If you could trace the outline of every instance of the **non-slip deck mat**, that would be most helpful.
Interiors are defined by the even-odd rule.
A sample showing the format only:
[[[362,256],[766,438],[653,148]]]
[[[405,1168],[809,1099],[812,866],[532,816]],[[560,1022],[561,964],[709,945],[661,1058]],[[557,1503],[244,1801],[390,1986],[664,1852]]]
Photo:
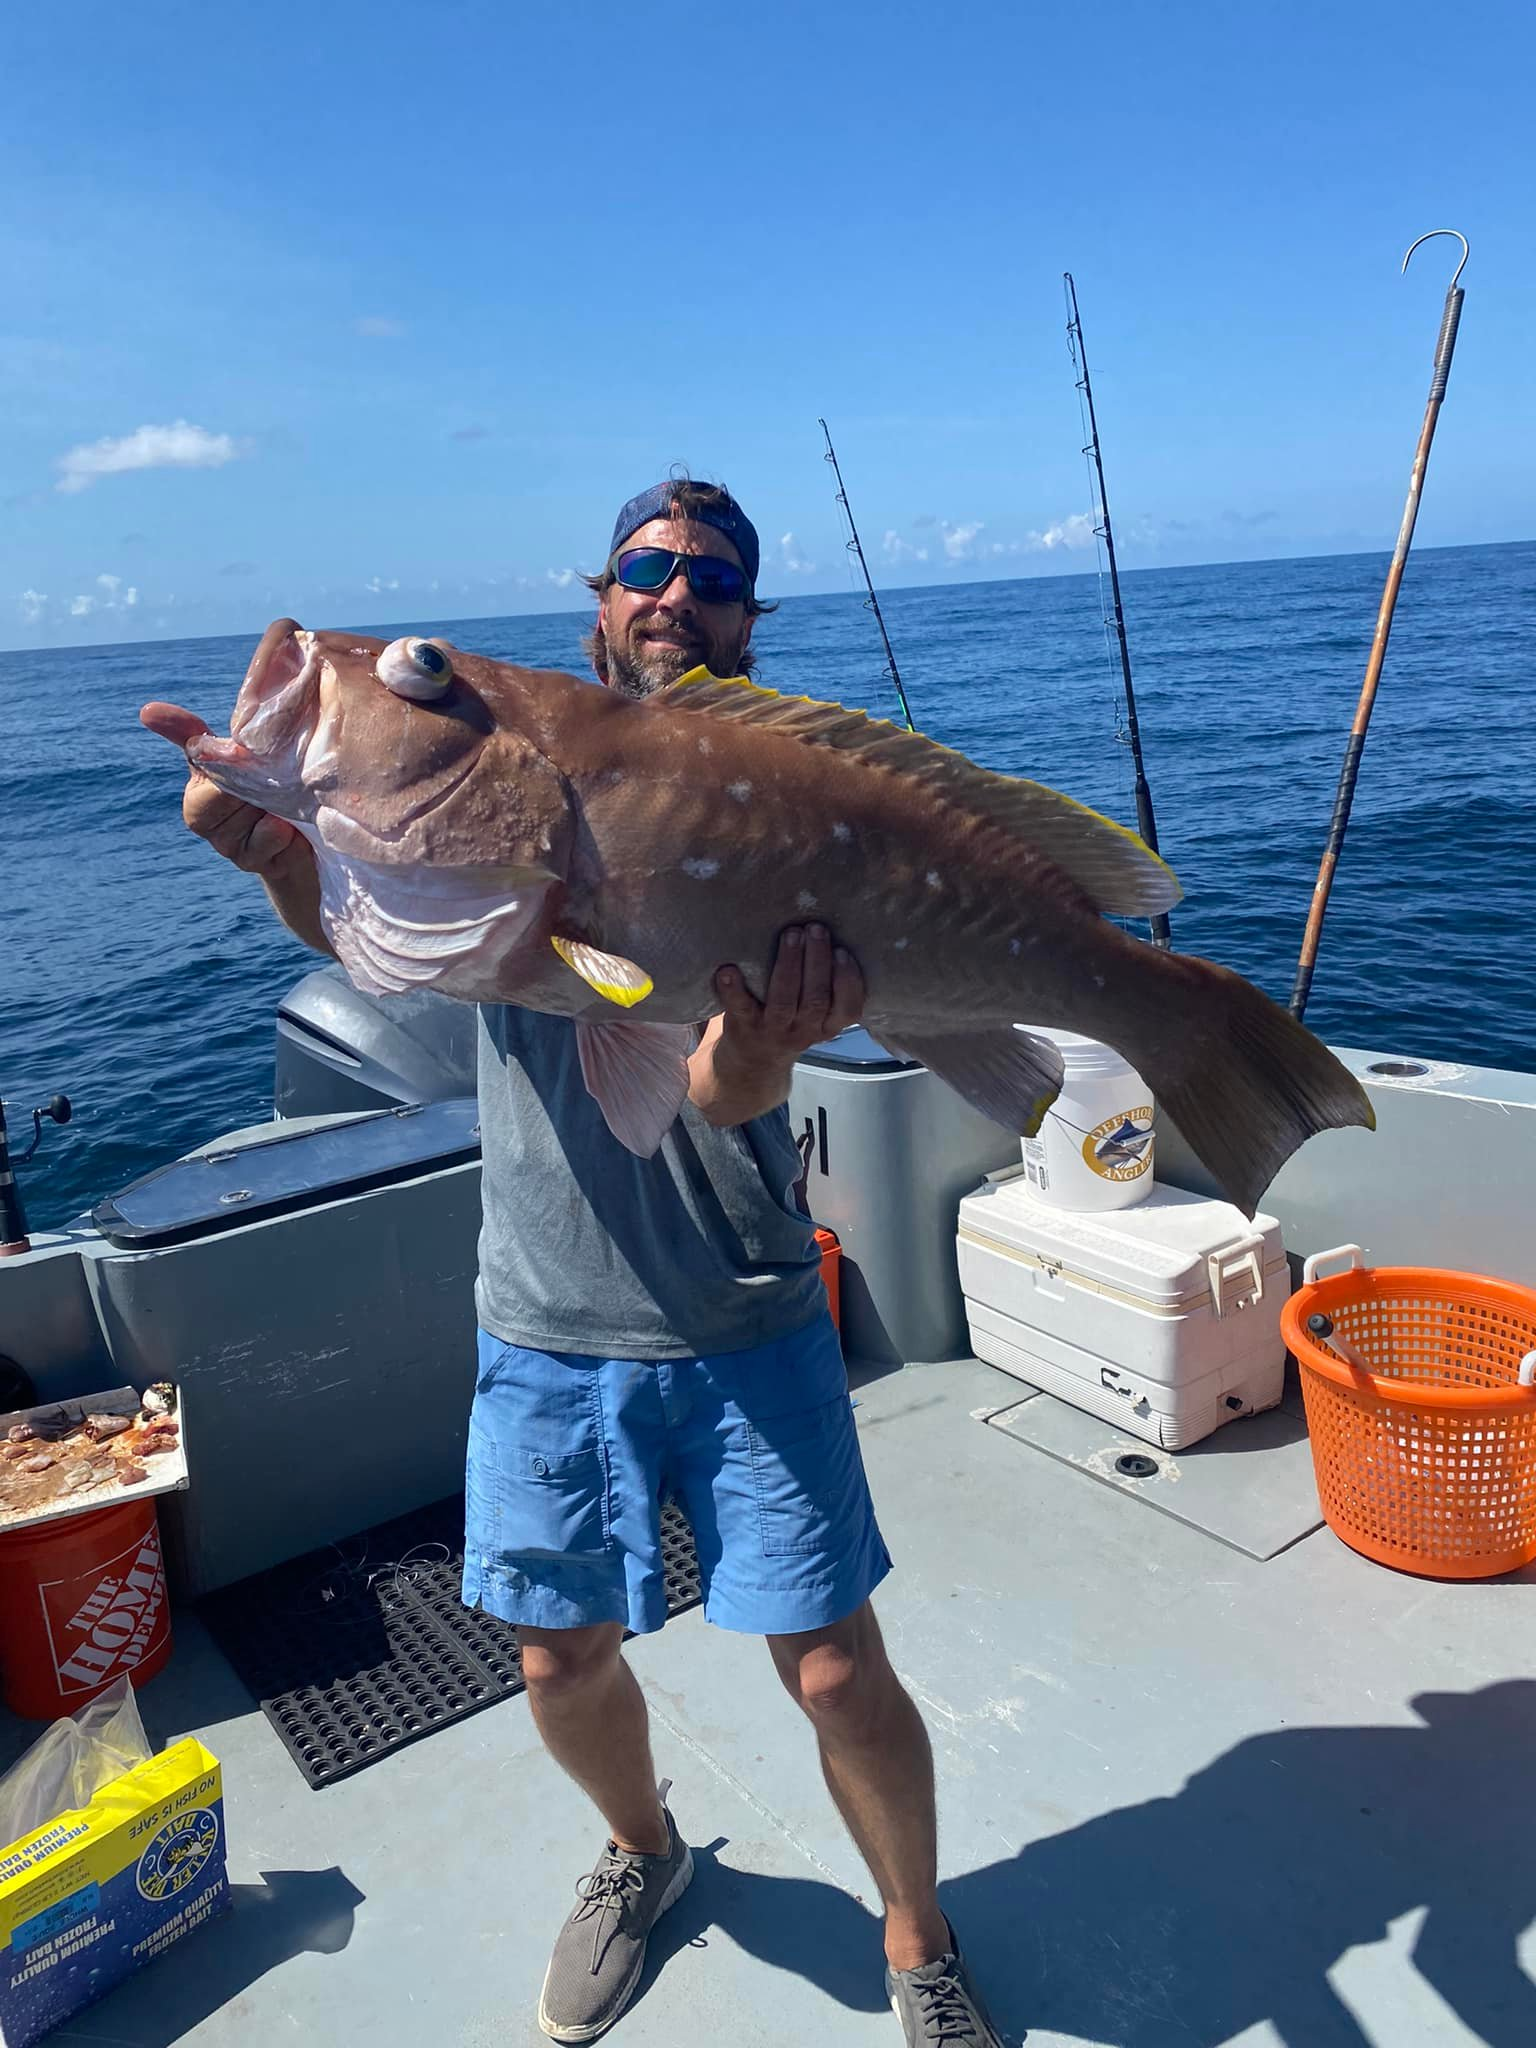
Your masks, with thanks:
[[[523,1690],[515,1630],[494,1618],[463,1606],[460,1595],[464,1537],[463,1498],[458,1495],[241,1582],[206,1598],[199,1609],[217,1644],[256,1699],[310,1785],[317,1789],[363,1769],[380,1757]],[[663,1510],[662,1537],[668,1610],[675,1615],[699,1603],[701,1592],[693,1535],[679,1508]]]

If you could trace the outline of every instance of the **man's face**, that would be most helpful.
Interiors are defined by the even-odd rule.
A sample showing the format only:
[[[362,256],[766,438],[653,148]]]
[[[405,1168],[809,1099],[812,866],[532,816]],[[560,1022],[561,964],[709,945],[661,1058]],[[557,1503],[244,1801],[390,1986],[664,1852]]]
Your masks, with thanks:
[[[753,626],[744,603],[707,603],[696,597],[681,569],[663,590],[633,592],[616,583],[601,598],[600,619],[607,651],[608,686],[632,697],[646,697],[701,664],[720,677],[736,675]],[[645,524],[624,542],[620,552],[653,545],[680,554],[716,555],[743,567],[740,555],[728,537],[710,525],[691,520],[656,519]]]

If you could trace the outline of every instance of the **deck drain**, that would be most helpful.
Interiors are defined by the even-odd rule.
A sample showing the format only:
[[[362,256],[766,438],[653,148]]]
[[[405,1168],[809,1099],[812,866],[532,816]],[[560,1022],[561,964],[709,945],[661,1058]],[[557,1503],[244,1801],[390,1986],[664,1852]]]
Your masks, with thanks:
[[[256,1699],[308,1783],[317,1789],[363,1769],[383,1756],[520,1692],[523,1684],[515,1630],[492,1617],[464,1607],[460,1598],[464,1535],[464,1500],[458,1495],[263,1573],[206,1598],[199,1609],[220,1649]],[[673,1615],[699,1604],[701,1585],[692,1530],[676,1505],[663,1510],[661,1534],[668,1612]]]
[[[1143,1479],[1155,1476],[1159,1469],[1155,1460],[1142,1453],[1125,1453],[1116,1458],[1114,1468],[1117,1474],[1128,1478]]]

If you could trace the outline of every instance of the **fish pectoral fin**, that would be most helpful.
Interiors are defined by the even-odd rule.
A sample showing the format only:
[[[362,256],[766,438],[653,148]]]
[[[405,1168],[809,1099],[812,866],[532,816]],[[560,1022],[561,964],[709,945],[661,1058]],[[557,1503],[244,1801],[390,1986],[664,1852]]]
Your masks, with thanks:
[[[654,985],[650,976],[633,961],[585,943],[555,935],[551,942],[561,959],[600,995],[625,1009],[633,1007],[650,994]]]
[[[918,1059],[980,1112],[1007,1129],[1029,1136],[1036,1134],[1062,1086],[1064,1071],[1060,1052],[1054,1045],[1012,1027],[968,1033],[934,1034],[924,1028],[912,1030],[893,1024],[889,1035],[871,1024],[869,1033],[894,1054]]]
[[[631,1152],[642,1158],[653,1156],[681,1109],[689,1091],[688,1059],[697,1035],[691,1024],[647,1023],[618,1015],[612,1019],[576,1020],[577,1041],[583,1077],[614,1137]]]

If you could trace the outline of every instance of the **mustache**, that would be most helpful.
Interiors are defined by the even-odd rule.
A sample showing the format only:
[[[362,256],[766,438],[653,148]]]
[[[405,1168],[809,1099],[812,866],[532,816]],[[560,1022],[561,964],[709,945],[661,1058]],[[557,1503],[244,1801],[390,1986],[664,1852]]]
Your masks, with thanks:
[[[633,637],[640,642],[666,638],[682,640],[692,645],[703,645],[703,637],[697,630],[681,623],[677,623],[645,628],[636,628]]]

